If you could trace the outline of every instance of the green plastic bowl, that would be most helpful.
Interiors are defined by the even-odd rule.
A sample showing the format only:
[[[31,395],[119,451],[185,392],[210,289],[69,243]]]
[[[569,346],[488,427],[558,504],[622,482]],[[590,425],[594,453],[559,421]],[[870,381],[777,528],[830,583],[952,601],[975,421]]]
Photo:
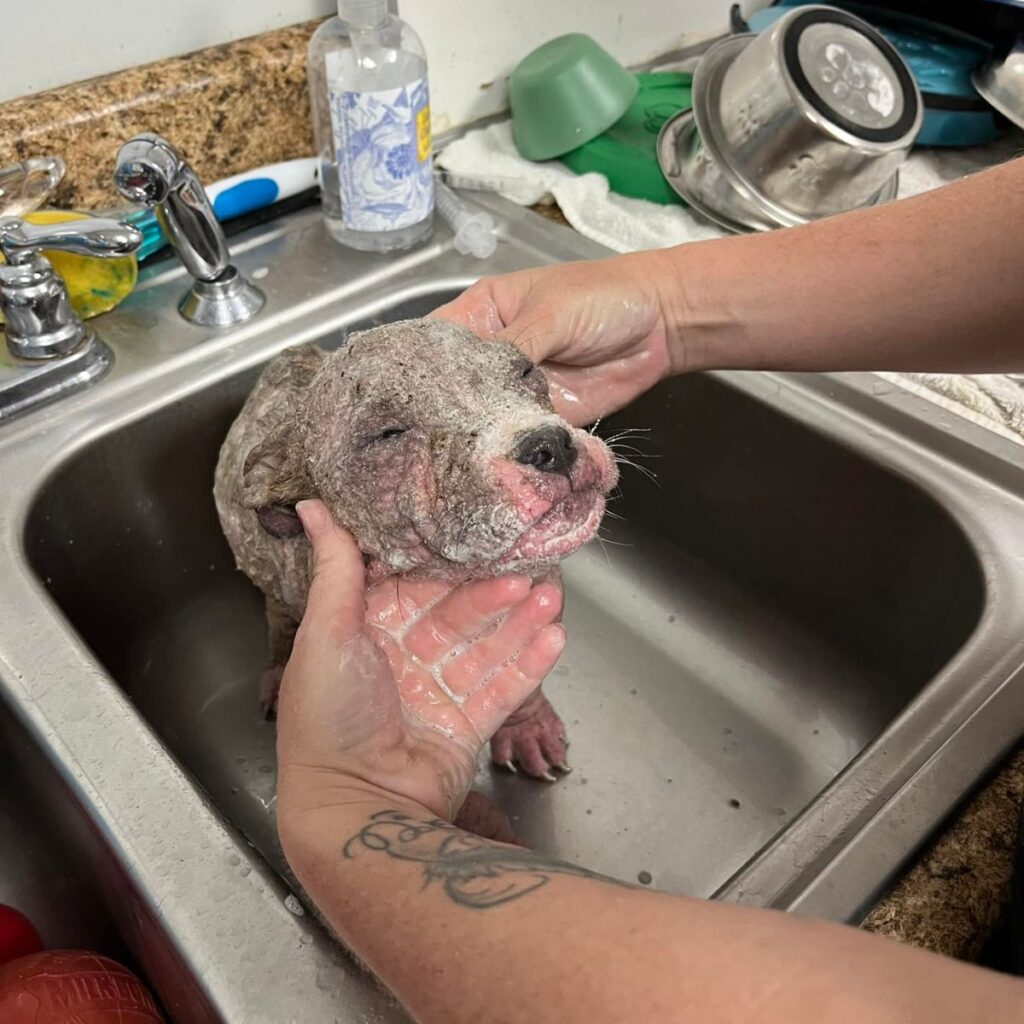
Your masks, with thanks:
[[[512,111],[514,140],[520,155],[529,160],[549,160],[579,147],[609,129],[626,111],[638,91],[637,79],[586,34],[573,33],[553,39],[530,53],[513,71],[508,82],[509,103]]]
[[[640,90],[623,116],[608,130],[591,141],[561,157],[561,162],[577,174],[596,172],[605,175],[612,191],[625,196],[666,204],[683,205],[683,201],[664,177],[657,160],[657,143],[662,125],[681,110],[691,109],[691,74],[684,72],[653,72],[636,75]]]

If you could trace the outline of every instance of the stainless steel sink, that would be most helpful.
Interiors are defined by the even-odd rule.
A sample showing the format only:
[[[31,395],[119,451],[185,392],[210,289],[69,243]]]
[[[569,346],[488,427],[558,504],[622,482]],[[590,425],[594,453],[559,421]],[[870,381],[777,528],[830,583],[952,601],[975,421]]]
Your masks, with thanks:
[[[0,903],[15,907],[33,921],[47,949],[93,949],[131,964],[130,956],[76,851],[82,829],[90,827],[77,808],[69,803],[52,767],[44,761],[38,746],[29,740],[5,707],[0,706],[0,851]],[[51,812],[56,806],[61,808],[59,815]]]
[[[574,774],[551,786],[481,769],[478,781],[512,814],[519,833],[533,845],[629,881],[650,873],[655,887],[855,921],[935,826],[1023,731],[1024,478],[1015,446],[872,378],[729,373],[666,382],[605,425],[649,429],[640,445],[658,481],[627,471],[605,544],[586,548],[566,564],[568,651],[546,686],[570,728]],[[182,1021],[310,1022],[401,1018],[293,898],[274,832],[273,728],[258,715],[256,680],[265,656],[261,600],[232,564],[209,493],[218,446],[263,363],[284,346],[310,339],[337,346],[353,328],[425,312],[470,282],[480,267],[455,253],[446,234],[417,254],[388,259],[346,253],[329,242],[313,212],[247,237],[238,261],[269,295],[266,311],[245,328],[210,337],[178,320],[173,307],[183,282],[175,270],[152,273],[126,304],[99,324],[117,357],[113,373],[94,389],[0,429],[0,533],[5,571],[0,583],[0,682],[21,734],[60,782],[43,807],[71,805],[88,825],[77,841],[106,904],[173,1015]],[[488,199],[504,237],[490,271],[602,254],[599,248],[527,212]]]

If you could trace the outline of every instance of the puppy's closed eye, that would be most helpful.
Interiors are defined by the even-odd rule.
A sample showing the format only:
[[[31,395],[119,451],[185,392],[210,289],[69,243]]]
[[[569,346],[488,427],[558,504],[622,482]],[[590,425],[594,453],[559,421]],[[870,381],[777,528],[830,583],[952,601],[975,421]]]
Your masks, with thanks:
[[[408,428],[396,426],[391,426],[368,438],[366,444],[367,446],[375,444],[379,442],[385,442],[396,438],[406,433]]]

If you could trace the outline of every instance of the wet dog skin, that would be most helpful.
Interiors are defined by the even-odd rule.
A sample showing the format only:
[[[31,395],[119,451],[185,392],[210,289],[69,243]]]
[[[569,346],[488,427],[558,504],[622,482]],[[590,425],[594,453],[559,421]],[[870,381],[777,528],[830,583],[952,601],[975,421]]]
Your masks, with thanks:
[[[217,467],[214,493],[220,520],[238,565],[266,595],[271,664],[263,678],[263,707],[272,714],[277,685],[304,607],[309,583],[309,547],[293,507],[303,498],[320,497],[340,524],[353,534],[365,556],[370,583],[392,574],[457,581],[515,573],[540,578],[595,534],[618,472],[608,447],[588,432],[571,427],[553,412],[544,374],[510,343],[483,342],[465,328],[437,319],[394,323],[354,335],[331,355],[312,345],[286,350],[267,367],[226,437]],[[563,725],[539,689],[492,739],[493,760],[543,778],[566,765]]]

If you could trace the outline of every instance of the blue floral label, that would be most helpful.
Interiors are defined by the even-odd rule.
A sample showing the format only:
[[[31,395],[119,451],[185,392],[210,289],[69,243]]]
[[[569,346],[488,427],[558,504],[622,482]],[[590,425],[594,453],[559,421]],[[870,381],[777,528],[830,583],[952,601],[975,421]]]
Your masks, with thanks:
[[[433,187],[428,86],[425,77],[400,88],[369,91],[351,91],[333,86],[328,70],[328,90],[334,143],[338,168],[342,218],[345,228],[362,231],[386,231],[415,225],[428,217],[433,209]]]

